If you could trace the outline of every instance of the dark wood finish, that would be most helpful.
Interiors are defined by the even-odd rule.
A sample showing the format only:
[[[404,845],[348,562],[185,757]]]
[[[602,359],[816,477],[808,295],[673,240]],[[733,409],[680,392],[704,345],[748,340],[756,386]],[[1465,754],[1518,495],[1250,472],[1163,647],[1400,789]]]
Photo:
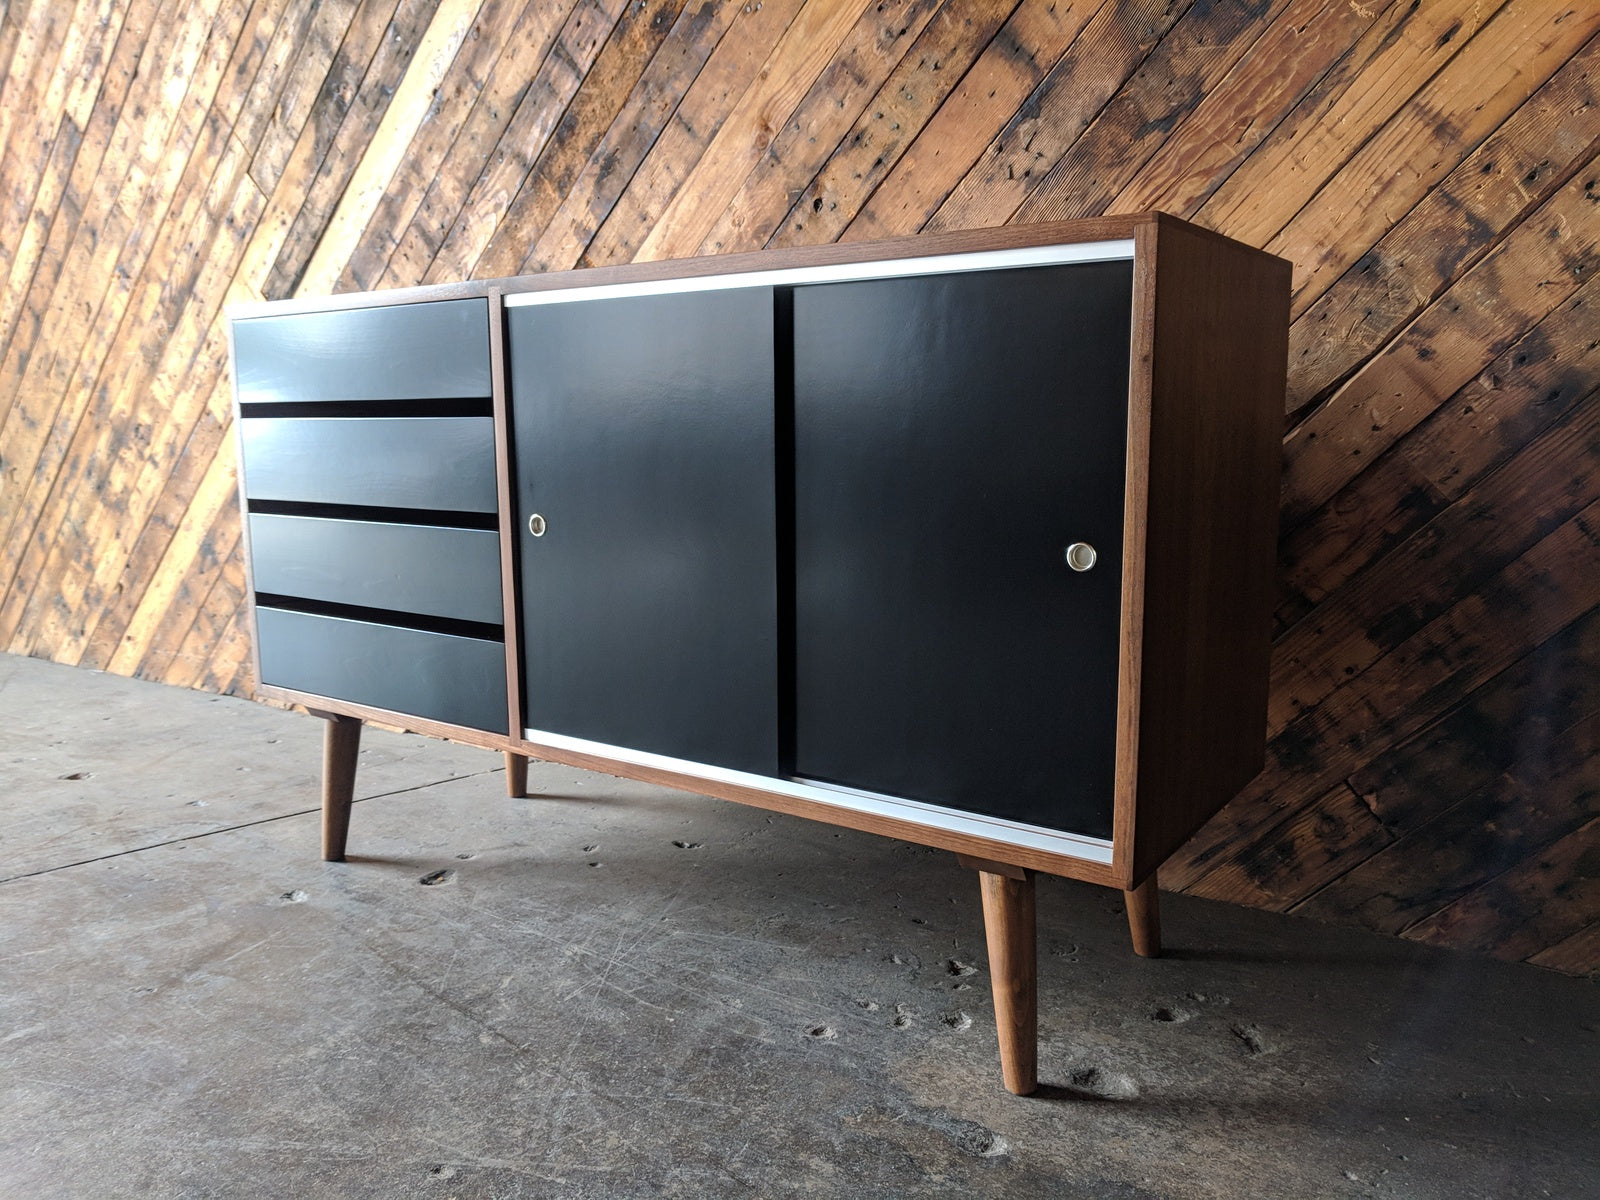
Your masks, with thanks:
[[[455,725],[391,709],[325,697],[310,697],[306,693],[270,685],[257,685],[256,696],[285,704],[307,704],[389,726],[503,753],[510,742],[516,752],[539,759],[632,780],[664,786],[869,833],[896,838],[992,862],[1008,860],[1018,869],[1028,869],[1110,887],[1121,886],[1111,867],[1067,855],[1021,847],[994,838],[933,828],[909,819],[845,809],[817,801],[675,771],[659,769]]]
[[[451,725],[503,733],[504,651],[501,642],[344,618],[262,607],[255,611],[261,648],[260,671],[264,683],[315,697],[334,697],[427,718]]]
[[[1007,1090],[1017,1095],[1028,1095],[1037,1089],[1037,1018],[1035,880],[1030,872],[1019,878],[980,869],[979,878],[1003,1078]]]
[[[1152,875],[1135,888],[1124,892],[1130,931],[1135,952],[1142,957],[1159,957],[1162,949],[1157,882],[1156,875]]]
[[[500,569],[500,539],[495,531],[256,513],[248,518],[254,584],[259,592],[494,625],[503,621]]]
[[[529,760],[527,756],[508,750],[504,754],[507,794],[511,798],[526,798],[528,794],[528,778]]]
[[[322,777],[322,858],[327,861],[344,862],[351,810],[353,803],[362,723],[358,718],[330,713],[317,713],[325,720]]]
[[[678,295],[614,298],[514,308],[507,311],[508,366],[514,421],[521,529],[522,679],[526,728],[771,776],[778,774],[777,560],[773,308],[770,288],[739,289]],[[546,518],[545,532],[535,537],[525,526],[534,513]]]
[[[794,773],[804,777],[1104,838],[1112,834],[1131,264],[1115,261],[796,287],[794,291],[795,562],[796,598]],[[1078,541],[1095,546],[1099,559],[1088,572],[1070,569],[1064,551]]]
[[[475,298],[238,320],[234,332],[236,360],[241,366],[236,381],[238,401],[244,404],[378,400],[486,398],[491,394],[487,304]]]
[[[957,861],[963,868],[1007,877],[1012,879],[1021,880],[1027,877],[1028,868],[964,853],[957,853]]]
[[[240,421],[243,484],[249,499],[484,513],[496,512],[493,421],[488,417],[306,418],[248,418]],[[342,464],[336,473],[326,469],[329,461]]]
[[[1139,227],[1138,303],[1146,306],[1135,349],[1134,413],[1130,415],[1127,562],[1124,583],[1124,655],[1137,655],[1138,671],[1125,674],[1117,794],[1138,796],[1137,808],[1119,810],[1120,867],[1129,881],[1143,880],[1259,771],[1262,764],[1274,564],[1270,550],[1277,527],[1277,442],[1287,327],[1288,264],[1173,220],[1161,219]],[[1148,407],[1141,404],[1148,369]]]

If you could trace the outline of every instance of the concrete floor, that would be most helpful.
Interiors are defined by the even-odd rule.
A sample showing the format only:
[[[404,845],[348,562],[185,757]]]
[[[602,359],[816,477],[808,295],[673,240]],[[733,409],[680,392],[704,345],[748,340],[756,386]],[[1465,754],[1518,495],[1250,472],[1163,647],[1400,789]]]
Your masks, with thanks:
[[[507,800],[497,754],[368,730],[346,865],[318,861],[315,805],[321,722],[246,703],[0,655],[0,1195],[21,1197],[1020,1196],[1077,1197],[1600,1197],[1600,992],[1593,983],[1289,918],[1164,895],[1165,959],[1133,957],[1118,894],[1056,880],[1040,880],[1041,1076],[1051,1084],[1036,1098],[1012,1098],[1000,1086],[975,880],[947,855],[689,795],[536,763],[533,800]]]

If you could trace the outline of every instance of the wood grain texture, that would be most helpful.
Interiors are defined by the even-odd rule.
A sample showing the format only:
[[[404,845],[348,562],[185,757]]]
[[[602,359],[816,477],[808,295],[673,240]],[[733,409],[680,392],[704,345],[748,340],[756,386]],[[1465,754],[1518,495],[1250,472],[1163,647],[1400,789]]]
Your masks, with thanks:
[[[1148,465],[1142,516],[1130,503],[1126,538],[1138,538],[1143,548],[1128,558],[1143,578],[1124,582],[1123,628],[1139,623],[1137,654],[1138,695],[1118,698],[1137,712],[1137,735],[1125,739],[1118,760],[1118,790],[1139,796],[1127,879],[1141,882],[1257,773],[1262,764],[1264,715],[1267,703],[1266,634],[1271,625],[1273,562],[1258,547],[1272,546],[1277,526],[1276,438],[1287,328],[1288,265],[1180,222],[1164,219],[1137,232],[1153,257],[1155,278],[1147,329],[1153,345],[1136,347],[1136,357],[1149,356],[1148,415],[1130,417],[1130,428],[1147,425]],[[1130,437],[1130,475],[1138,458]]]
[[[1160,957],[1162,949],[1157,876],[1153,874],[1137,887],[1124,892],[1125,901],[1134,950],[1139,956],[1149,958]]]
[[[334,714],[318,714],[325,718],[322,777],[322,856],[325,861],[344,862],[356,779],[362,722],[355,718]]]
[[[1015,1095],[1028,1095],[1037,1089],[1037,957],[1035,880],[1028,872],[1021,878],[979,869],[979,879],[997,1031],[1004,1084]]]
[[[1174,886],[1591,974],[1600,969],[1600,900],[1589,885],[1593,776],[1558,752],[1589,744],[1596,672],[1595,413],[1600,404],[1600,102],[1600,9],[1568,0],[1194,3],[1007,0],[590,1],[504,0],[13,0],[0,10],[0,649],[222,691],[251,688],[222,313],[228,303],[608,264],[671,253],[739,251],[1002,224],[1027,215],[1167,210],[1295,263],[1267,768],[1178,854],[1162,878]]]

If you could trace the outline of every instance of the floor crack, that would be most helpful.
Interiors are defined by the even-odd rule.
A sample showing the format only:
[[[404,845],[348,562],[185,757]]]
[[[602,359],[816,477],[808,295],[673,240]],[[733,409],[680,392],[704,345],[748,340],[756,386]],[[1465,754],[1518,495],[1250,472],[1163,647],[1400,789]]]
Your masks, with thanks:
[[[241,822],[182,836],[167,839],[70,862],[57,864],[0,878],[0,885],[16,881],[45,875],[58,871],[88,865],[150,850],[285,820],[320,814],[322,808],[317,806]],[[503,766],[359,797],[353,800],[353,804],[400,795],[503,771]]]

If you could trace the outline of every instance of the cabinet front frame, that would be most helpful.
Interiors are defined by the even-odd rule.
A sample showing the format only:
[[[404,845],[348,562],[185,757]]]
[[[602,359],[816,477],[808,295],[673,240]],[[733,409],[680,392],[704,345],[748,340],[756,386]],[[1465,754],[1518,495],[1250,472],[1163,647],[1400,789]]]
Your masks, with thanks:
[[[1287,295],[1287,263],[1163,215],[1143,214],[1053,224],[937,234],[877,243],[835,244],[714,257],[621,265],[486,282],[469,282],[310,299],[243,304],[229,311],[232,319],[417,303],[469,296],[487,298],[497,478],[509,737],[259,683],[256,696],[460,742],[685,790],[1051,874],[1129,890],[1154,872],[1148,853],[1135,858],[1141,753],[1159,752],[1165,732],[1141,721],[1141,681],[1146,603],[1146,548],[1156,324],[1158,232],[1178,231],[1260,277],[1281,278]],[[831,786],[753,776],[545,734],[522,728],[516,495],[513,484],[503,307],[574,300],[573,288],[596,295],[715,286],[745,286],[774,279],[793,282],[1093,260],[1097,257],[1132,260],[1133,282],[1123,536],[1121,625],[1112,839],[1105,841]],[[1240,567],[1270,578],[1271,562]],[[252,645],[259,664],[258,634],[251,620]]]

